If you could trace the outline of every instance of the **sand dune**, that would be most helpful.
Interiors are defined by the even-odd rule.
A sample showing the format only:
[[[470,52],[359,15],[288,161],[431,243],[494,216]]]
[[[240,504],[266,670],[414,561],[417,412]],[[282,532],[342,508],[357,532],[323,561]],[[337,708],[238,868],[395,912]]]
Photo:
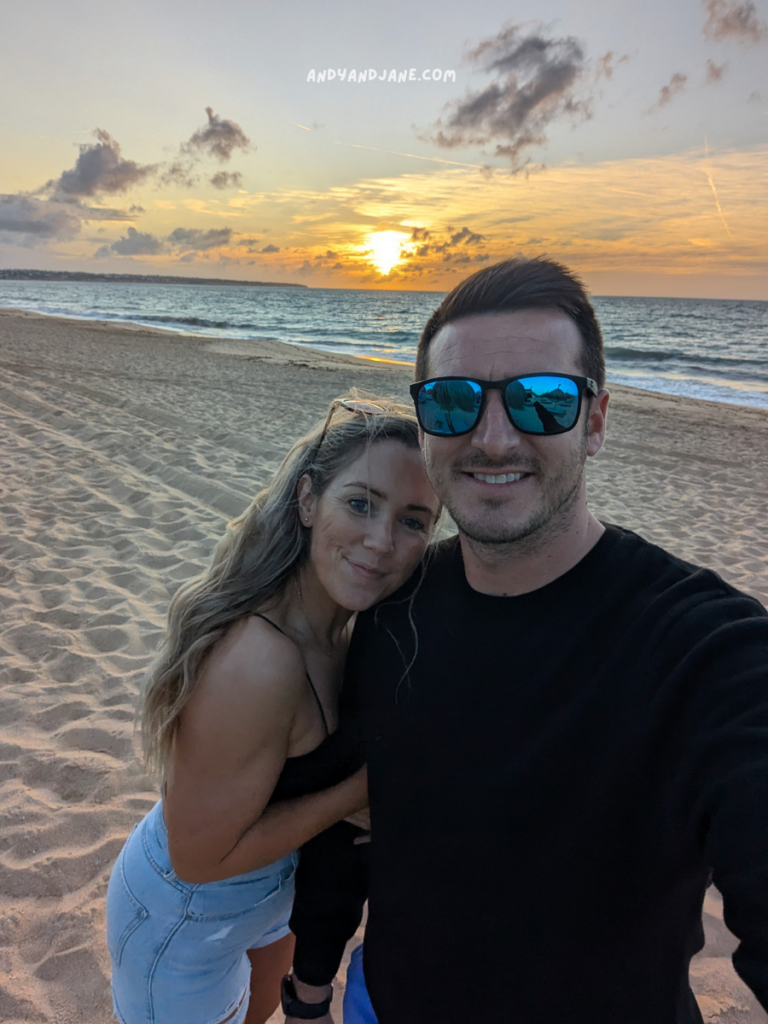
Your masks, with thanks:
[[[316,419],[327,401],[351,385],[405,397],[409,370],[274,343],[232,343],[0,311],[0,817],[0,1021],[106,1024],[111,1019],[103,905],[110,868],[131,826],[157,798],[134,753],[134,704],[139,680],[162,631],[169,598],[180,582],[201,571],[227,519],[239,513],[264,483],[296,434]],[[768,505],[768,413],[651,395],[616,387],[609,445],[589,469],[594,507],[602,517],[634,528],[684,557],[709,565],[768,605],[768,555],[763,535]],[[735,942],[724,927],[718,894],[711,892],[706,905],[707,948],[695,962],[692,977],[706,1021],[752,1024],[767,1019],[734,975],[728,958]]]

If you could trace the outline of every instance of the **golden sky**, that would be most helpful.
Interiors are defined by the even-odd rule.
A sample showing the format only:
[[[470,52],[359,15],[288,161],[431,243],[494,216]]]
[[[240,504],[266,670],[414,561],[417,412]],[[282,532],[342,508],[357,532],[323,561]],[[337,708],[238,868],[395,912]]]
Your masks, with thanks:
[[[112,0],[73,0],[67,15],[49,0],[35,0],[11,11],[0,48],[0,87],[12,99],[0,128],[0,267],[174,274],[303,283],[315,287],[447,290],[472,270],[512,255],[547,253],[579,271],[595,293],[768,298],[768,11],[749,0],[649,0],[642,17],[628,0],[586,0],[577,8],[563,0],[544,0],[536,23],[498,0],[475,12],[455,3],[414,5],[395,0],[379,11],[376,33],[363,7],[348,0],[297,0],[289,12],[259,1],[224,0],[214,21],[193,2],[136,3],[130,12]]]
[[[670,295],[689,290],[690,279],[721,275],[758,282],[768,274],[768,205],[766,201],[767,148],[705,156],[704,150],[653,159],[643,158],[584,166],[565,166],[514,177],[504,170],[489,172],[451,166],[427,173],[414,171],[390,178],[370,179],[317,192],[284,189],[271,193],[241,194],[226,201],[227,224],[236,224],[236,218],[274,220],[291,245],[273,257],[274,266],[316,285],[338,286],[341,281],[364,287],[446,289],[462,274],[517,253],[546,252],[577,268],[590,280],[615,293],[644,294],[645,279],[671,274]],[[398,262],[383,276],[370,240],[380,235],[399,237]],[[209,207],[212,220],[222,214]],[[246,259],[247,248],[236,253]]]

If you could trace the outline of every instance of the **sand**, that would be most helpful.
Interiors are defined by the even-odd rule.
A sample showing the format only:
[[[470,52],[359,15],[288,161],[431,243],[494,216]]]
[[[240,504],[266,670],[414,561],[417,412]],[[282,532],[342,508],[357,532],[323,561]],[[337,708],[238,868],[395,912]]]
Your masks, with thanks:
[[[139,680],[163,628],[169,598],[179,583],[202,570],[227,519],[239,513],[271,474],[293,438],[319,416],[326,402],[351,385],[405,397],[411,370],[265,341],[248,343],[174,336],[167,333],[0,310],[0,898],[0,1017],[1,1021],[106,1024],[111,1020],[103,902],[111,866],[131,826],[153,805],[157,792],[135,756],[134,707]],[[768,551],[764,539],[768,493],[768,412],[645,393],[617,386],[613,390],[608,444],[589,469],[592,506],[601,517],[630,527],[681,556],[712,568],[768,605]],[[723,923],[719,896],[710,889],[705,908],[707,947],[693,963],[692,980],[706,1021],[745,1024],[768,1020],[732,970],[729,957],[735,943]]]

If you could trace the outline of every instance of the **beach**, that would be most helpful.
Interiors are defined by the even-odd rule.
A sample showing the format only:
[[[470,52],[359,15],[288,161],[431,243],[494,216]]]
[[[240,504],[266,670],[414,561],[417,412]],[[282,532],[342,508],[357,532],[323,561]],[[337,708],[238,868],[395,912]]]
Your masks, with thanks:
[[[238,515],[265,484],[295,438],[321,416],[329,400],[353,386],[406,399],[412,368],[265,340],[258,343],[175,335],[156,330],[0,310],[0,907],[0,1017],[2,1021],[107,1024],[111,1019],[103,904],[111,866],[131,828],[155,802],[158,791],[141,769],[134,729],[135,700],[141,678],[163,629],[169,599],[179,584],[202,571],[228,519]],[[764,535],[768,505],[768,411],[630,389],[611,385],[608,442],[587,470],[592,508],[601,519],[629,527],[681,557],[712,569],[768,606],[768,549]],[[719,895],[710,889],[704,915],[707,944],[693,962],[691,978],[705,1021],[754,1024],[768,1019],[729,965],[735,941],[724,926]]]

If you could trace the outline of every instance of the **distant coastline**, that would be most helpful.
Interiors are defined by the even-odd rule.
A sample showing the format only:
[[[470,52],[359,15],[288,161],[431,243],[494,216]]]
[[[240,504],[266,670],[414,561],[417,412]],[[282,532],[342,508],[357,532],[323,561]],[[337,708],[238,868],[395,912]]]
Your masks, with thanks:
[[[310,287],[305,284],[238,280],[228,279],[161,275],[117,274],[14,269],[0,269],[0,280],[60,281],[67,282],[106,283],[176,284],[189,285],[208,285],[293,288],[306,289]]]

